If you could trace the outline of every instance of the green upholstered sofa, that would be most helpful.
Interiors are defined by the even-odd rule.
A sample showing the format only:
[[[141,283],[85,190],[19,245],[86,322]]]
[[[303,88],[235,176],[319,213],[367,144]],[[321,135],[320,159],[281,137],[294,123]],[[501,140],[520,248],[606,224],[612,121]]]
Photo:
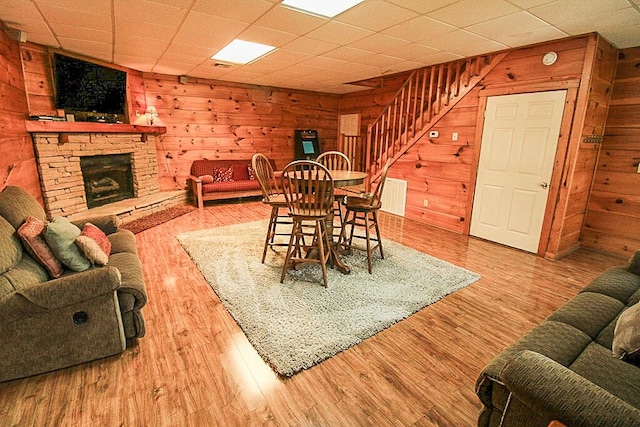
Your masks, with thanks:
[[[477,380],[476,392],[483,406],[478,421],[478,426],[546,426],[555,419],[569,426],[640,426],[640,367],[614,356],[612,349],[616,324],[621,313],[640,301],[640,251],[638,251],[626,266],[610,268],[590,283],[576,296],[505,350],[486,366]]]
[[[91,222],[105,233],[111,243],[111,252],[107,266],[93,267],[81,272],[66,270],[58,279],[51,279],[46,270],[24,250],[17,231],[29,215],[46,222],[45,213],[37,201],[25,191],[17,187],[7,186],[0,195],[0,381],[15,379],[62,368],[120,353],[145,334],[144,321],[140,309],[146,304],[146,294],[141,264],[137,253],[135,236],[128,230],[118,229],[116,216],[93,218],[74,224],[80,227],[86,222]]]

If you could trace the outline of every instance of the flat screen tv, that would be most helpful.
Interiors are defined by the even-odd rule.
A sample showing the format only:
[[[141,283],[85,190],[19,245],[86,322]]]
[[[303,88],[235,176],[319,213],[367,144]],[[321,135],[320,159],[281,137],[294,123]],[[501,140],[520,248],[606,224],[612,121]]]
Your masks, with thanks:
[[[104,114],[124,114],[126,99],[126,72],[55,53],[54,58],[54,74],[56,94],[56,108],[63,109],[67,112],[75,113],[80,112],[94,112]]]

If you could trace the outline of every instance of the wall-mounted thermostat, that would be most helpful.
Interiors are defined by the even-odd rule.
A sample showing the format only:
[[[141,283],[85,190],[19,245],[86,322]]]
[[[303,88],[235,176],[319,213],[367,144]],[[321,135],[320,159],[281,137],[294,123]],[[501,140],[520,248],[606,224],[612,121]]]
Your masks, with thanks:
[[[438,138],[439,136],[439,132],[437,131],[430,131],[429,133],[429,137],[432,138]]]

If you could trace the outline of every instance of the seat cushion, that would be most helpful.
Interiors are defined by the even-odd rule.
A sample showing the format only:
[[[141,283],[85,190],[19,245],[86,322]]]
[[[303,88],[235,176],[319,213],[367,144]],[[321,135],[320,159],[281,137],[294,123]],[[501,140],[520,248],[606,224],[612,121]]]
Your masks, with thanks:
[[[258,180],[245,180],[243,181],[221,182],[216,182],[209,184],[203,185],[203,192],[204,194],[216,192],[243,191],[255,190],[260,191],[260,186]]]
[[[616,299],[609,296],[598,293],[588,292],[584,292],[577,295],[563,306],[549,316],[548,320],[561,322],[569,324],[585,333],[594,339],[614,320],[625,307],[623,303]]]
[[[8,221],[1,217],[0,218],[0,274],[7,272],[17,264],[22,257],[22,246],[20,242],[17,238],[16,231]]]
[[[594,383],[635,407],[640,407],[640,369],[632,364],[623,361],[615,357],[610,350],[596,343],[593,343],[589,345],[569,368]]]
[[[12,186],[7,186],[4,190],[0,192],[0,215],[4,218],[17,230],[29,215],[31,215],[45,223],[47,220],[46,215],[43,209],[34,197],[21,188]]]
[[[589,284],[583,288],[582,292],[592,292],[604,294],[623,302],[624,306],[628,304],[629,300],[640,288],[640,276],[620,267],[613,267],[606,270]]]

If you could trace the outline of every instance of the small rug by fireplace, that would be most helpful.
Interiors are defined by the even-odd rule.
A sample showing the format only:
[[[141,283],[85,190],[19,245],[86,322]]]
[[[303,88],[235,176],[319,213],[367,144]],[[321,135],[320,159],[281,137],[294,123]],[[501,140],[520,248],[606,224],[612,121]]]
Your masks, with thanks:
[[[290,376],[359,343],[449,294],[479,280],[479,275],[389,240],[383,240],[385,259],[374,258],[373,274],[368,273],[365,252],[357,250],[343,259],[351,268],[351,274],[344,275],[334,269],[328,269],[328,288],[323,288],[319,265],[304,265],[288,273],[282,285],[280,279],[285,251],[269,251],[264,265],[260,262],[267,225],[266,220],[180,234],[176,237],[257,351],[280,375]]]
[[[146,216],[124,224],[120,227],[130,230],[135,234],[166,222],[190,212],[196,209],[194,206],[185,204],[170,207],[164,210],[156,212]]]

